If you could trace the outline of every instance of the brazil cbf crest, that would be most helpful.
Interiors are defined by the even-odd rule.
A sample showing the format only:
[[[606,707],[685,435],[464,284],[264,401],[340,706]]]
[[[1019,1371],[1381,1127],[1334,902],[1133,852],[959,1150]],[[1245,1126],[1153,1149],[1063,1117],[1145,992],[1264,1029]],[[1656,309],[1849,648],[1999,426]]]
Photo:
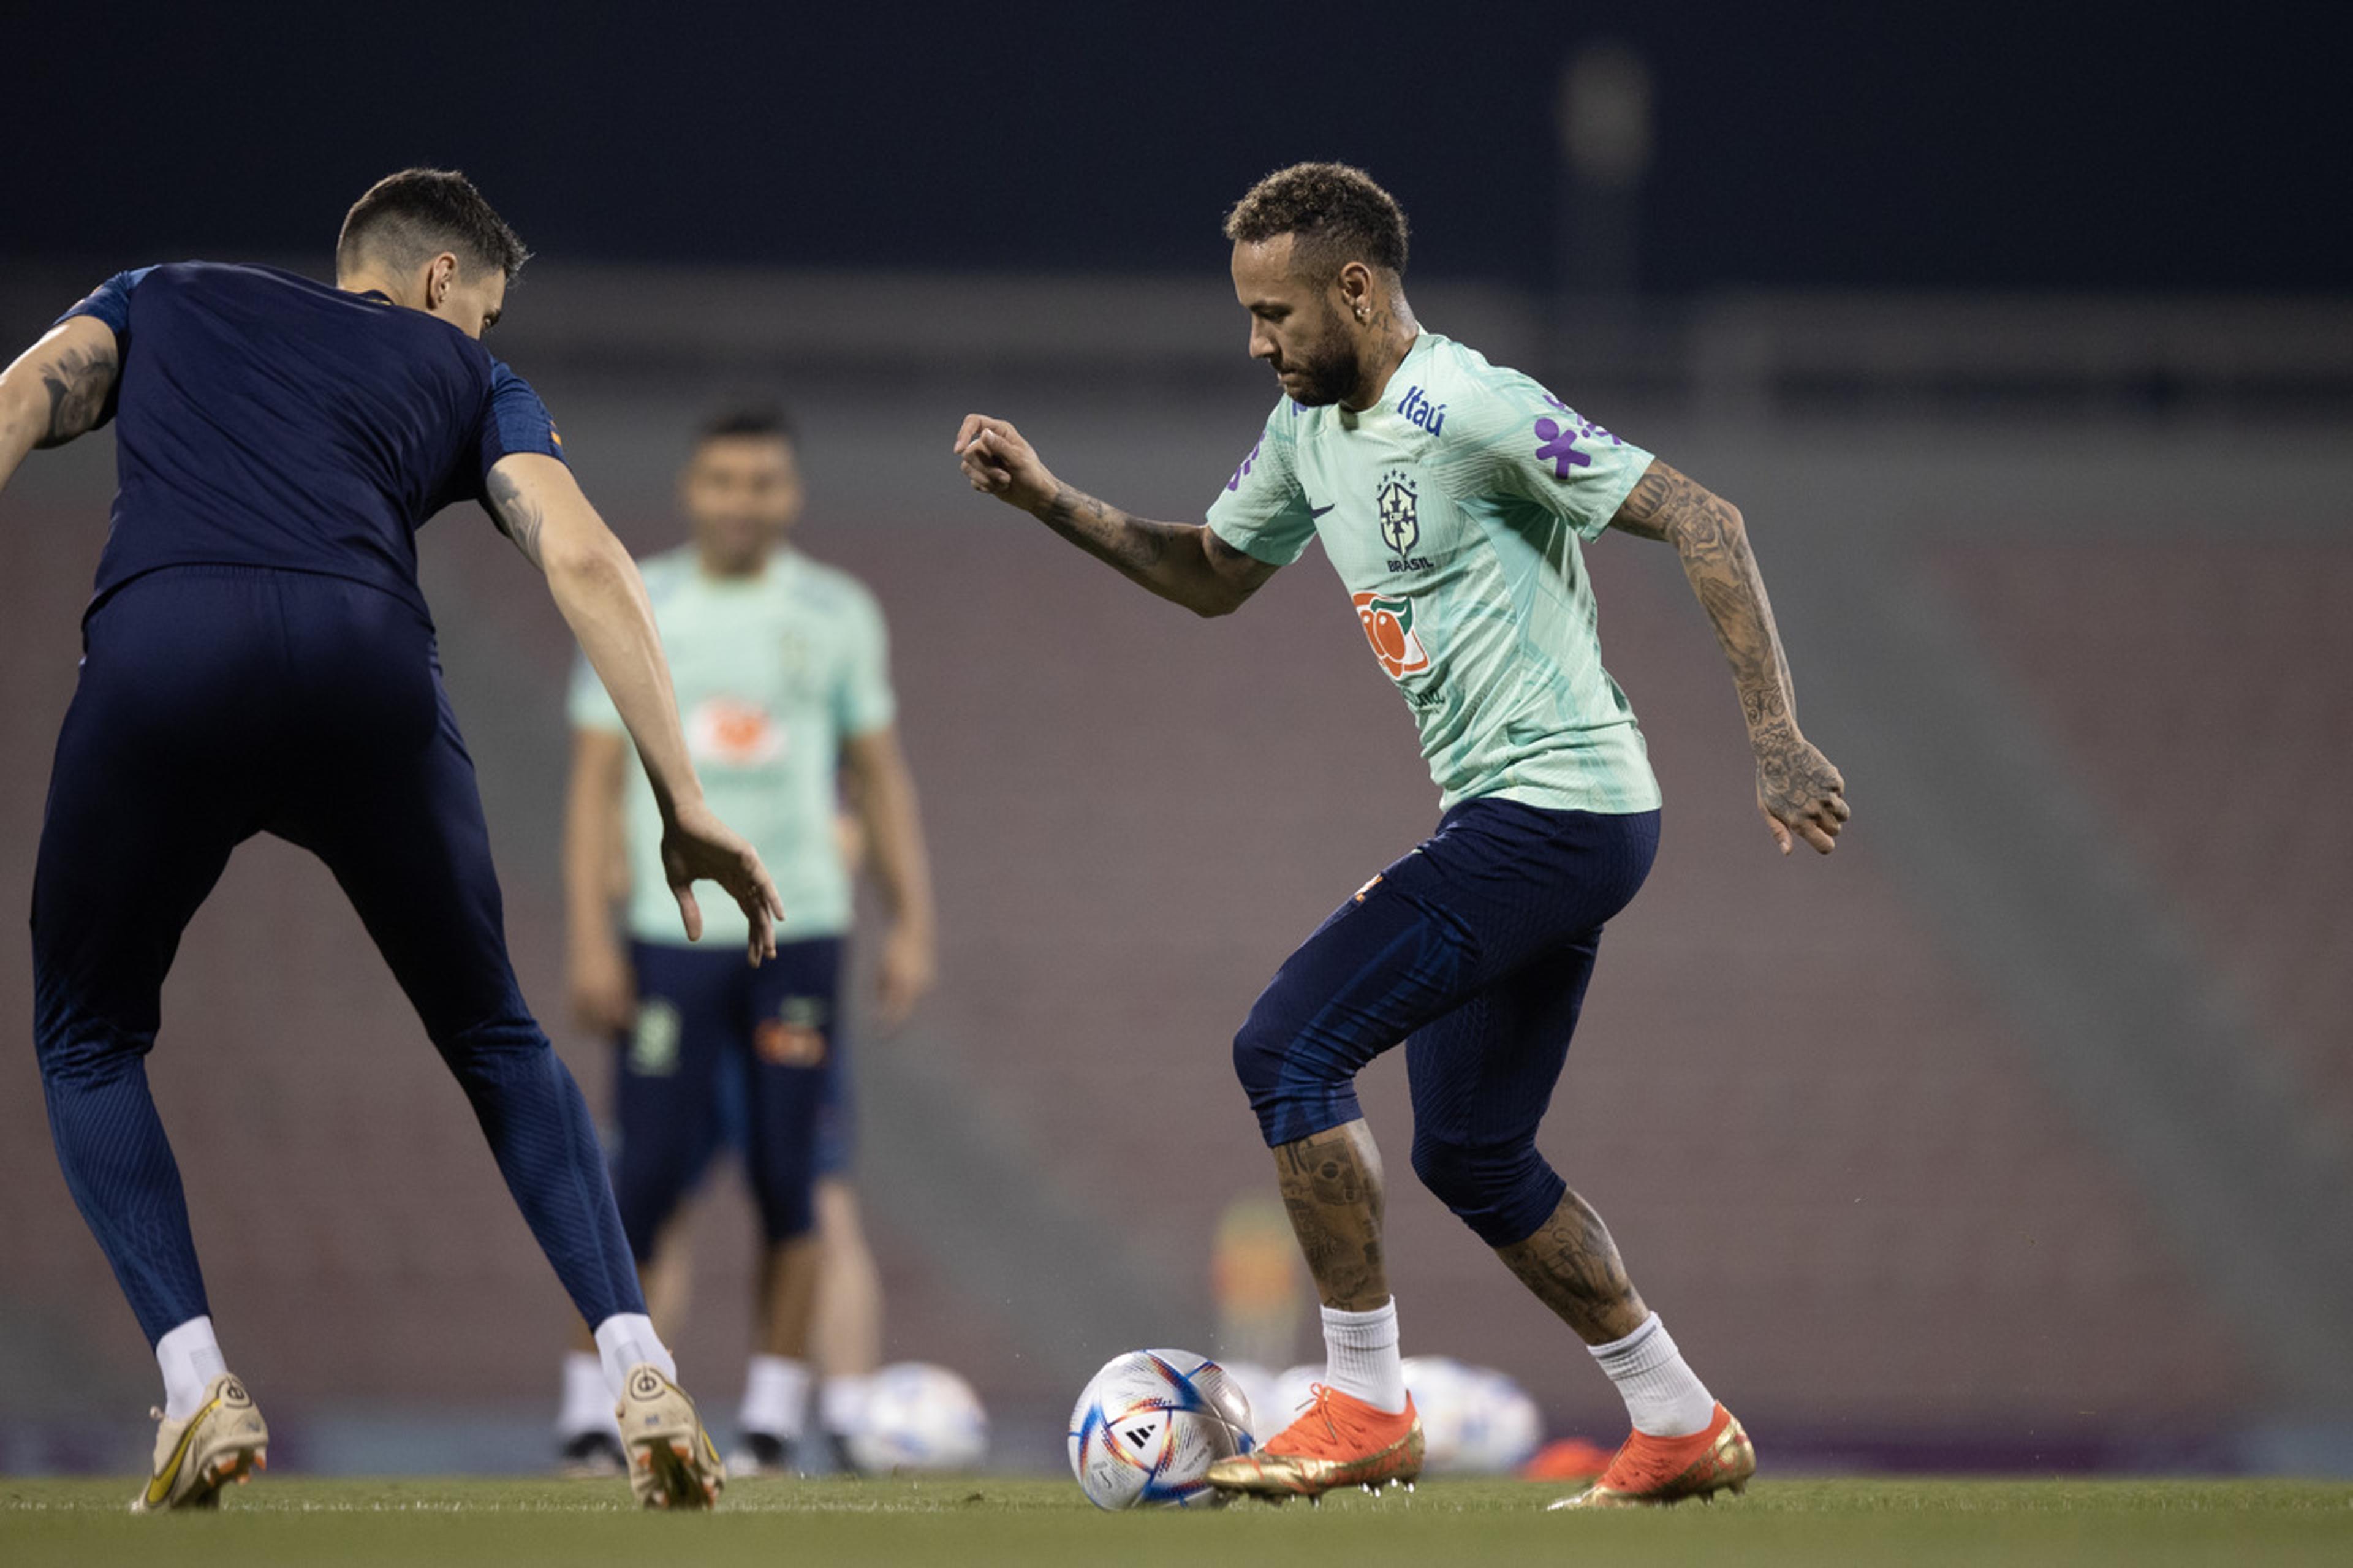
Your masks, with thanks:
[[[1405,556],[1419,541],[1418,492],[1406,472],[1400,469],[1388,471],[1382,478],[1376,495],[1380,537],[1393,554]]]

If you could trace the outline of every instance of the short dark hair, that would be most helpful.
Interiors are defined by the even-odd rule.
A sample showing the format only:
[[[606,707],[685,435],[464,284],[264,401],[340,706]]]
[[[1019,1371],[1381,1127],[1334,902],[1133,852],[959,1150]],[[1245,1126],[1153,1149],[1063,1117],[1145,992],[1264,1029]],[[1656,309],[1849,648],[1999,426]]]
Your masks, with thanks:
[[[773,438],[793,443],[797,436],[791,417],[782,405],[770,401],[745,401],[722,406],[706,416],[697,427],[693,445],[698,448],[710,441],[733,438]]]
[[[1309,162],[1280,169],[1258,182],[1231,210],[1223,225],[1226,237],[1236,243],[1261,243],[1288,233],[1298,236],[1297,250],[1306,269],[1334,275],[1350,260],[1361,260],[1402,277],[1407,268],[1409,225],[1400,205],[1363,170],[1345,163]]]
[[[349,210],[339,236],[336,255],[338,272],[355,271],[363,257],[380,260],[406,272],[445,250],[456,254],[470,271],[497,268],[511,281],[532,253],[462,173],[418,167],[403,170],[376,182]]]

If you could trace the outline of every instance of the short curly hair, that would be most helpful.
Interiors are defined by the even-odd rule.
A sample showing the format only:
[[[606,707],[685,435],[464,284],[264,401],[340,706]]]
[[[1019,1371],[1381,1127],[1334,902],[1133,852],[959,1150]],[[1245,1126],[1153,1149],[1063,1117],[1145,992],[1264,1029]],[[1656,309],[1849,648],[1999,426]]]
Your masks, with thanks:
[[[1261,243],[1288,233],[1298,236],[1297,251],[1303,268],[1318,275],[1335,274],[1350,260],[1361,260],[1402,277],[1407,268],[1409,225],[1400,205],[1363,170],[1340,163],[1307,162],[1278,170],[1258,182],[1231,210],[1223,225],[1226,237],[1236,243]]]

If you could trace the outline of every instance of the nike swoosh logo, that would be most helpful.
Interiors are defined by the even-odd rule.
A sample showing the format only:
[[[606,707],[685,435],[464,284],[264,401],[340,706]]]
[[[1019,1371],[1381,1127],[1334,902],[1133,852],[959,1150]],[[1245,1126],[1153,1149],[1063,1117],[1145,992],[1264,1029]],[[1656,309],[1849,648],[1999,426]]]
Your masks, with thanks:
[[[1310,513],[1311,519],[1319,518],[1335,508],[1337,503],[1329,503],[1322,507],[1310,507]]]
[[[169,1494],[188,1452],[195,1434],[206,1415],[220,1406],[221,1400],[216,1396],[191,1418],[165,1468],[152,1479],[146,1495],[147,1505],[152,1509],[163,1502]]]

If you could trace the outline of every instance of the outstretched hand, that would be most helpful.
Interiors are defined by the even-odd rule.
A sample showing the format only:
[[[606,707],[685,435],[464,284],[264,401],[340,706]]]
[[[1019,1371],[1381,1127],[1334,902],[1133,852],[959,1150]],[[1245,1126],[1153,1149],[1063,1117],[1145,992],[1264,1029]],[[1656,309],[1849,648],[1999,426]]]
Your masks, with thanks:
[[[1060,486],[1029,444],[1009,422],[979,414],[970,414],[964,419],[954,447],[962,472],[976,491],[996,496],[1022,510],[1035,512],[1053,499]]]
[[[700,941],[703,921],[691,884],[698,880],[714,880],[738,903],[750,926],[746,957],[754,965],[776,954],[773,923],[783,917],[784,908],[771,879],[754,848],[702,804],[679,808],[664,830],[660,850],[665,875],[679,905],[684,930],[690,941]]]
[[[1757,795],[1759,808],[1783,856],[1792,854],[1796,838],[1801,838],[1820,854],[1830,854],[1852,810],[1843,796],[1843,776],[1817,748],[1794,732],[1783,731],[1759,740],[1757,750],[1758,763]]]

